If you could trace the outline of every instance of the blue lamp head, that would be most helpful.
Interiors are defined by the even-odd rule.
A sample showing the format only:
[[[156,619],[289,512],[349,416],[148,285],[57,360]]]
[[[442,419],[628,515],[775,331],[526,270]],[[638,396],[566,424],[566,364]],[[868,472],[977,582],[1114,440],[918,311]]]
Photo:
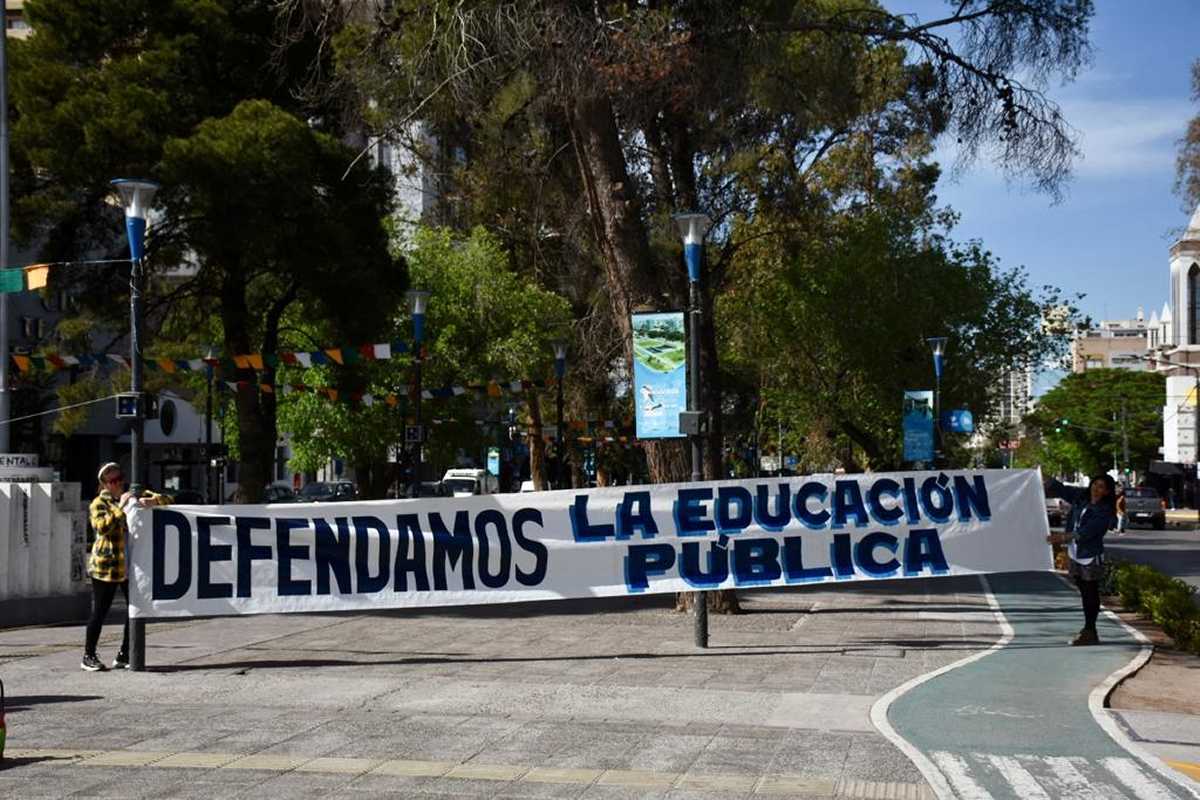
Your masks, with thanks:
[[[413,289],[407,292],[406,294],[413,323],[414,341],[419,344],[424,341],[424,323],[427,305],[430,295],[430,291]]]
[[[677,214],[673,216],[683,241],[685,258],[687,265],[690,282],[697,283],[700,279],[704,240],[712,224],[712,220],[707,214],[690,212]]]
[[[127,233],[129,242],[131,259],[139,262],[144,257],[144,240],[148,214],[153,202],[154,197],[160,185],[153,181],[138,179],[114,179],[110,183],[118,193],[125,212]]]
[[[945,347],[947,341],[947,337],[931,337],[926,340],[932,350],[935,373],[936,377],[940,378],[942,376]]]
[[[552,344],[555,356],[555,371],[557,378],[561,380],[565,376],[567,349],[567,342],[563,340],[555,340]]]

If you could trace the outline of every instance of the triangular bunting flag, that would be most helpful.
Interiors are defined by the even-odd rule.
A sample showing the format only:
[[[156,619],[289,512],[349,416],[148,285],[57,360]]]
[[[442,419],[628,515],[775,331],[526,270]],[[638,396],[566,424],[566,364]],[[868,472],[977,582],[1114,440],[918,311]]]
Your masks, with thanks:
[[[341,348],[332,348],[324,350],[324,353],[328,355],[330,359],[339,364],[344,364]]]
[[[264,368],[263,358],[261,354],[250,354],[245,357],[249,367],[257,371],[262,371]]]
[[[390,360],[392,356],[392,350],[390,345],[386,343],[373,344],[374,356],[375,358],[381,360]]]
[[[48,277],[50,269],[49,265],[45,264],[34,264],[24,268],[24,272],[27,289],[31,291],[45,287],[48,283]]]
[[[31,361],[28,356],[12,354],[12,358],[19,370],[23,373],[30,371],[31,367]]]
[[[25,276],[22,270],[16,269],[2,269],[0,272],[0,293],[15,293],[25,291]]]

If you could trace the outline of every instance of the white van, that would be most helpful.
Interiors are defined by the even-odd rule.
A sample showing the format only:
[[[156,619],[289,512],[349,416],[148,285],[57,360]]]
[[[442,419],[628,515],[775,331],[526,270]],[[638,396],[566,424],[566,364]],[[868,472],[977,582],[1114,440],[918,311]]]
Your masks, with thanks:
[[[484,469],[464,468],[453,468],[446,471],[441,482],[451,496],[458,497],[499,493],[499,480]]]

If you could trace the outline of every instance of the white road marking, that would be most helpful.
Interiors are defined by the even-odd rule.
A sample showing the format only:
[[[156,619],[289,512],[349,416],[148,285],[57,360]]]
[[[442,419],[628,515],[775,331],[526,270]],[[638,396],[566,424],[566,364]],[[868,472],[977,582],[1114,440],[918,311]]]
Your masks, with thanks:
[[[932,754],[932,758],[941,772],[953,786],[951,797],[955,797],[961,800],[992,800],[992,795],[970,777],[968,766],[964,760],[957,755],[949,752],[940,751]]]
[[[1102,760],[1106,769],[1114,775],[1141,800],[1174,800],[1177,796],[1152,778],[1148,777],[1133,759],[1125,758],[1106,758]]]
[[[1049,796],[1030,772],[1025,769],[1015,757],[994,755],[974,754],[977,759],[987,759],[1014,790],[1017,797],[1023,800],[1050,800]]]
[[[1086,769],[1088,765],[1087,760],[1079,757],[1045,757],[1040,759],[1051,768],[1050,780],[1054,785],[1056,795],[1064,800],[1104,800],[1108,798],[1119,798],[1123,795],[1113,787],[1106,784],[1099,784],[1093,779],[1085,778],[1079,767]]]

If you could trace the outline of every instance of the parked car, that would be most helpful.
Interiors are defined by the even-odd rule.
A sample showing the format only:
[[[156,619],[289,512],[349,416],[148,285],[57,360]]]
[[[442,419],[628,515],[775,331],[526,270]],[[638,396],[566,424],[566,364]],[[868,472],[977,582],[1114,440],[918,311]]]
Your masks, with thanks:
[[[312,482],[305,485],[302,489],[298,498],[298,502],[337,502],[350,501],[356,499],[357,493],[353,483],[348,481],[337,481],[333,482]]]
[[[446,471],[441,482],[454,497],[494,494],[499,492],[499,480],[484,469],[464,468],[453,468]]]
[[[1071,511],[1071,504],[1061,498],[1046,497],[1045,500],[1045,508],[1047,515],[1048,522],[1051,527],[1060,527],[1064,525]]]
[[[450,490],[440,481],[423,481],[416,485],[415,491],[408,488],[406,497],[414,498],[435,497],[448,497],[452,496]]]
[[[1166,525],[1166,505],[1155,489],[1148,487],[1132,487],[1125,490],[1126,506],[1126,512],[1129,523],[1138,523],[1149,524],[1154,530],[1164,530]]]
[[[291,486],[284,484],[273,484],[265,488],[263,503],[293,503],[297,501],[297,496]]]

